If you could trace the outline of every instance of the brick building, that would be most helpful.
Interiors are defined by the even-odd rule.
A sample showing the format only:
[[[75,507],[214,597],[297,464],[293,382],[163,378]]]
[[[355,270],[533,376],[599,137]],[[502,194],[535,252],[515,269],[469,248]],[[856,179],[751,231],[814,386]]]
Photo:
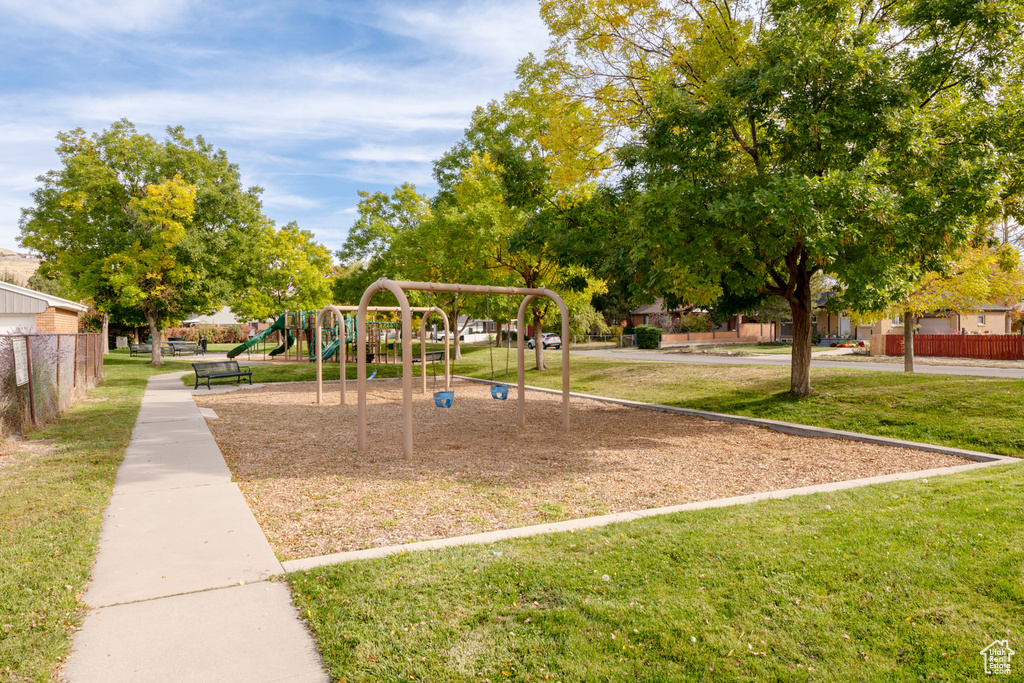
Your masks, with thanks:
[[[79,316],[87,310],[86,306],[81,304],[23,287],[0,281],[0,334],[23,333],[77,333]]]

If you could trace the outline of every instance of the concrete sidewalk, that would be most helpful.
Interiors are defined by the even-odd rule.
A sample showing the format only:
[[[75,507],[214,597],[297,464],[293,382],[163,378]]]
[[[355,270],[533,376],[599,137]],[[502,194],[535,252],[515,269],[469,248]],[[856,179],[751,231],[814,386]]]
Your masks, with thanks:
[[[293,607],[288,586],[268,579],[284,572],[228,470],[203,416],[177,373],[151,378],[106,514],[91,584],[84,600],[90,607],[81,631],[76,634],[64,677],[73,683],[94,683],[161,681],[327,681],[314,642]]]

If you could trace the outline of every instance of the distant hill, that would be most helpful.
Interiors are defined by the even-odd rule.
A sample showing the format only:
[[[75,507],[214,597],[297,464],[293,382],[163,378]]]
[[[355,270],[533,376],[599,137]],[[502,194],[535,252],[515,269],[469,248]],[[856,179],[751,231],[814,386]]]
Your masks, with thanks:
[[[6,280],[8,276],[22,286],[26,285],[29,278],[39,267],[41,260],[34,257],[7,249],[0,248],[0,277]]]

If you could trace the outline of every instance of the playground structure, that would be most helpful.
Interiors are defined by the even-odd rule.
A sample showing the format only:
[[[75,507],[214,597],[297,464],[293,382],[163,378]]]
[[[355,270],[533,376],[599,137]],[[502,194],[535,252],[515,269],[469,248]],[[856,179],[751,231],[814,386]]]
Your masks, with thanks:
[[[442,318],[445,331],[445,348],[443,356],[444,366],[444,385],[446,390],[450,388],[450,328],[448,316],[442,309],[433,306],[410,308],[411,312],[422,313],[420,329],[420,356],[422,387],[421,391],[425,394],[427,385],[426,365],[427,361],[426,344],[426,321],[431,313],[438,313]],[[316,314],[314,338],[316,344],[314,356],[317,367],[317,404],[322,403],[323,360],[327,359],[327,349],[321,352],[323,319],[328,312],[333,313],[336,320],[343,324],[351,318],[344,313],[360,311],[359,306],[347,306],[329,305]],[[340,355],[340,403],[346,405],[346,354]],[[403,310],[399,307],[367,307],[362,315],[372,312],[398,312]],[[403,348],[408,335],[404,334],[406,328],[402,328],[403,360],[406,354],[411,354],[411,340],[408,349]],[[360,348],[357,355],[365,360],[367,356],[365,349]],[[403,376],[411,373],[411,362],[408,367],[403,366]],[[396,347],[396,363],[398,359],[398,351]],[[371,331],[374,323],[370,323]],[[379,348],[379,342],[375,348]]]
[[[300,360],[301,352],[301,340],[304,332],[308,343],[311,339],[311,325],[315,312],[309,311],[286,311],[277,317],[270,327],[258,333],[245,342],[235,347],[228,352],[227,357],[231,359],[248,352],[262,343],[265,348],[266,341],[273,333],[280,332],[285,340],[268,354],[272,359],[281,356],[288,357],[288,353],[294,345],[296,349],[296,360]],[[325,353],[329,353],[328,358],[336,352],[340,346],[341,342],[329,345]],[[339,329],[335,328],[334,332],[335,340],[340,340],[341,334]]]
[[[250,353],[262,343],[265,356],[278,359],[301,361],[308,355],[308,362],[314,362],[318,338],[322,342],[325,333],[329,341],[319,352],[323,361],[329,360],[342,351],[355,361],[355,306],[340,307],[353,315],[339,315],[333,328],[317,329],[314,321],[322,314],[318,311],[287,311],[278,316],[271,326],[229,351],[227,357],[232,359],[244,353]],[[399,362],[400,347],[388,338],[393,329],[397,338],[400,323],[372,320],[368,326],[368,333],[374,359],[386,363]],[[285,340],[267,354],[266,344],[269,337],[277,331]],[[375,307],[371,312],[386,311],[385,307]],[[306,345],[305,353],[302,347],[304,341]],[[290,353],[294,348],[294,356]]]
[[[525,330],[525,312],[530,303],[538,297],[548,297],[558,305],[562,321],[562,338],[569,339],[569,316],[567,306],[558,294],[545,288],[523,288],[406,281],[397,281],[381,278],[369,286],[362,295],[357,312],[357,382],[358,400],[357,423],[357,445],[359,453],[365,452],[367,441],[366,358],[366,317],[373,294],[385,290],[390,291],[398,300],[401,311],[403,329],[412,329],[412,310],[404,290],[524,296],[518,311],[518,330]],[[404,458],[411,459],[413,455],[412,427],[413,423],[411,358],[412,352],[410,335],[402,335],[403,443]],[[523,334],[517,334],[518,415],[520,428],[525,426],[525,343]],[[570,422],[569,409],[570,401],[569,352],[568,345],[562,345],[562,430],[568,433]],[[446,359],[449,335],[446,328]]]

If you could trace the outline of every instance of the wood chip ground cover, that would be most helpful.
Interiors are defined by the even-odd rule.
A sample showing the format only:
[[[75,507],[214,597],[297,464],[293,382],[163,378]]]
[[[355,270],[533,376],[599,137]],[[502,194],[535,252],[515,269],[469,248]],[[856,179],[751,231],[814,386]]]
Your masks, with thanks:
[[[955,456],[838,440],[793,436],[758,427],[721,422],[573,398],[570,433],[562,433],[560,397],[535,391],[527,394],[527,428],[518,428],[514,386],[505,402],[491,399],[487,385],[456,381],[453,407],[436,409],[430,395],[414,394],[414,459],[402,458],[401,387],[398,380],[373,381],[369,395],[369,450],[363,455],[356,451],[355,382],[349,382],[349,405],[340,406],[337,382],[325,384],[325,404],[316,405],[314,383],[288,383],[195,398],[200,406],[214,409],[220,419],[208,422],[235,478],[276,552],[290,559],[641,509],[902,472],[966,464]]]

